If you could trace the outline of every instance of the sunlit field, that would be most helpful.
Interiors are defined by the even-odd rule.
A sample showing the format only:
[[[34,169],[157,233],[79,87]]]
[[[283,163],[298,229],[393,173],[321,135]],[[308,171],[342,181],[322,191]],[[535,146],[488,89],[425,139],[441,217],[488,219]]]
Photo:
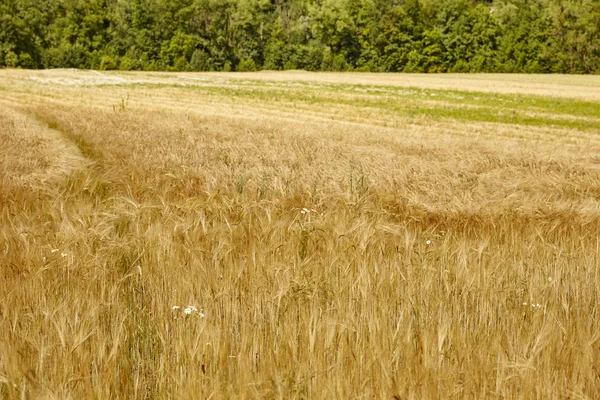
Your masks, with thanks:
[[[231,398],[322,399],[422,399],[501,398],[594,399],[600,397],[600,76],[320,74],[303,72],[230,74],[109,73],[86,71],[39,71],[1,70],[0,83],[0,399],[227,399]]]

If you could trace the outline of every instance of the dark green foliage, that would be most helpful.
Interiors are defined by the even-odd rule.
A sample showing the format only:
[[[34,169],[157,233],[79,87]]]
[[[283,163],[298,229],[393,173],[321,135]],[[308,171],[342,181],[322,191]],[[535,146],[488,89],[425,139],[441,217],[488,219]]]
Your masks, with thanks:
[[[291,69],[347,71],[464,72],[600,73],[600,2],[595,0],[255,0],[3,0],[0,4],[0,66],[28,68],[74,68],[191,71],[232,70],[242,71]]]
[[[245,59],[240,61],[236,69],[237,71],[241,72],[245,72],[256,71],[256,66],[255,62],[251,59]]]
[[[109,56],[103,56],[100,62],[99,69],[102,70],[112,70],[116,69],[116,62]]]
[[[190,70],[195,71],[209,71],[213,70],[212,60],[207,52],[203,50],[196,49],[192,55],[190,63]]]

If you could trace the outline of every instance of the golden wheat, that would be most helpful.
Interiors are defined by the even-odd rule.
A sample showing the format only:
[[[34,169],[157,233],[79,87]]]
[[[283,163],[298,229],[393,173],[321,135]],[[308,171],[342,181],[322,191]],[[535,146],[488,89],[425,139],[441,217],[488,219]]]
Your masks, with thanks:
[[[595,128],[600,116],[541,107],[514,111],[521,120],[476,119],[481,103],[459,104],[417,92],[400,101],[387,89],[447,89],[455,97],[492,91],[494,80],[510,80],[498,93],[556,95],[598,101],[598,80],[593,77],[552,78],[488,77],[273,74],[105,74],[77,71],[5,71],[0,72],[0,398],[99,398],[191,398],[596,398],[600,397],[599,261],[600,240],[600,139]],[[441,109],[448,113],[472,112],[463,118],[431,114]],[[548,125],[535,125],[533,118],[548,119]],[[494,111],[510,114],[500,103]],[[482,78],[488,87],[476,92]]]

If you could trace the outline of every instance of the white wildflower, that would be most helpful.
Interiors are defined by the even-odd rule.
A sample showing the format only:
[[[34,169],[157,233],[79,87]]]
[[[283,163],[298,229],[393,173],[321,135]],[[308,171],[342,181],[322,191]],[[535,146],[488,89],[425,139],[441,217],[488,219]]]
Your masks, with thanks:
[[[188,315],[197,314],[201,318],[205,318],[204,310],[203,309],[199,311],[198,311],[197,307],[196,307],[192,305],[187,305],[189,306],[184,307],[182,311],[183,311],[183,314]],[[177,306],[172,306],[172,311],[176,311],[182,309],[182,306],[175,305]]]
[[[550,281],[551,282],[553,278],[552,277],[548,277],[548,281]]]
[[[47,259],[45,256],[42,258],[43,262],[46,262],[47,260]]]
[[[61,253],[61,257],[64,257],[62,258],[67,257],[68,254],[66,253]]]
[[[194,306],[188,306],[183,310],[184,314],[189,315],[193,313],[198,311],[196,307]]]
[[[527,302],[523,302],[523,306],[527,306],[529,304]]]
[[[55,249],[51,250],[51,253],[56,253],[60,250],[58,249]]]
[[[427,240],[425,243],[427,244],[425,245],[430,245],[432,243],[431,240]]]

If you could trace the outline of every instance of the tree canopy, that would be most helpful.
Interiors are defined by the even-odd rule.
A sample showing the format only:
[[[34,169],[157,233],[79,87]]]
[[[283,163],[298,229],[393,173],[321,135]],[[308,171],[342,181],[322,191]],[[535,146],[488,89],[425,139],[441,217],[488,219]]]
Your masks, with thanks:
[[[0,66],[31,68],[72,68],[189,71],[238,71],[295,69],[340,71],[475,72],[600,73],[600,0],[229,0],[3,0],[0,4]]]

